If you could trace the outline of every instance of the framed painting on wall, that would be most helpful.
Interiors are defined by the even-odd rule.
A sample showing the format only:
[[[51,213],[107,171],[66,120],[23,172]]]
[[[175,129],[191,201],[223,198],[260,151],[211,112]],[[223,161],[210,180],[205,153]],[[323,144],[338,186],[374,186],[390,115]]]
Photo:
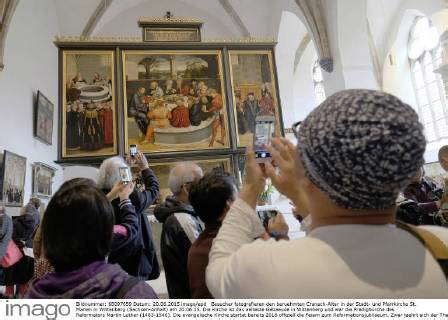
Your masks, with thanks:
[[[115,94],[114,61],[114,51],[91,51],[87,50],[81,51],[63,50],[62,55],[62,128],[62,137],[61,152],[62,158],[108,156],[117,154],[117,133]]]
[[[230,147],[227,106],[225,95],[221,54],[220,50],[185,50],[137,51],[123,51],[123,64],[124,108],[126,151],[132,143],[137,145],[138,149],[146,153],[201,150],[206,149],[226,149]]]
[[[35,111],[35,124],[34,122],[35,137],[47,144],[52,145],[53,124],[54,106],[52,102],[40,91],[38,91],[37,95]]]
[[[33,164],[33,179],[32,192],[34,196],[47,198],[52,195],[52,189],[53,179],[55,172],[54,168],[45,164],[37,162]]]
[[[15,206],[19,207],[23,205],[24,197],[24,189],[26,173],[26,158],[5,150],[3,157],[2,191],[1,200],[5,206]]]
[[[160,195],[158,201],[159,204],[164,201],[167,196],[172,195],[168,185],[168,177],[171,169],[177,164],[182,161],[171,161],[173,162],[154,163],[150,163],[150,167],[154,172],[158,179],[160,186]],[[233,175],[233,171],[231,160],[229,157],[225,157],[221,158],[190,160],[194,162],[200,167],[201,167],[204,173],[208,172],[215,168],[220,168],[228,172]]]
[[[245,147],[253,143],[253,136],[255,129],[255,121],[258,116],[274,116],[276,120],[276,134],[281,135],[282,131],[281,113],[279,105],[279,99],[277,93],[277,86],[273,63],[272,52],[268,50],[257,51],[251,50],[229,50],[230,72],[236,124],[238,147]]]

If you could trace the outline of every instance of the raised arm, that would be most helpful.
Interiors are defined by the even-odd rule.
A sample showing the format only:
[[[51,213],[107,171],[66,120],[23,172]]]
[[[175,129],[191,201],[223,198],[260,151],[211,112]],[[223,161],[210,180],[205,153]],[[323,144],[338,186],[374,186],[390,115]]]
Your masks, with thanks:
[[[135,206],[137,211],[140,212],[144,210],[148,207],[153,204],[159,195],[159,183],[153,171],[149,167],[148,162],[145,156],[140,152],[136,156],[136,161],[141,171],[143,181],[145,185],[145,190],[143,191],[136,190],[130,195],[130,199]]]
[[[266,232],[257,216],[255,210],[258,196],[264,188],[265,184],[265,177],[260,167],[255,161],[251,148],[247,154],[246,177],[245,183],[238,199],[235,201],[226,217],[214,242],[209,257],[209,264],[207,268],[206,277],[207,286],[209,290],[215,298],[226,298],[235,297],[235,293],[231,291],[239,287],[239,282],[238,272],[240,267],[239,258],[236,252],[244,245],[253,242],[255,238],[262,236]]]

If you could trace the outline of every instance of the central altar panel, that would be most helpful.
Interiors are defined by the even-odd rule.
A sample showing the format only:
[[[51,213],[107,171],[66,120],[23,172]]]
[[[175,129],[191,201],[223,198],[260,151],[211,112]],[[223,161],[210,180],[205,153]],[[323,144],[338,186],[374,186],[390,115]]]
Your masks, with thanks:
[[[146,153],[204,150],[209,149],[230,149],[228,108],[225,95],[222,56],[220,50],[172,50],[126,50],[122,51],[124,111],[125,149],[128,150],[131,144],[136,144],[140,150]]]

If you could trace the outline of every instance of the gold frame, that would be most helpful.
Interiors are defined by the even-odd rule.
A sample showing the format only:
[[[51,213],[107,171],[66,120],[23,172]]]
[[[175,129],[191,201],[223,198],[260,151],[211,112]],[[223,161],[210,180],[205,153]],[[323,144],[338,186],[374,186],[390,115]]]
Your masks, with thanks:
[[[277,90],[278,80],[274,73],[273,54],[272,50],[228,50],[229,68],[229,73],[231,85],[231,93],[232,97],[233,105],[236,139],[237,143],[237,147],[248,147],[245,145],[240,145],[240,140],[238,128],[237,112],[236,107],[236,103],[234,91],[234,79],[232,63],[232,55],[267,55],[268,57],[270,73],[272,85],[272,94],[274,101],[276,109],[276,130],[275,130],[277,134],[281,132],[281,118],[280,120],[281,112],[281,108],[279,102]]]
[[[62,55],[62,98],[62,125],[62,133],[61,152],[62,158],[92,157],[99,156],[112,156],[118,154],[117,125],[117,108],[115,94],[116,96],[115,71],[115,50],[97,50],[93,51],[87,50],[63,50]],[[114,140],[113,147],[113,152],[102,153],[98,154],[92,154],[88,152],[85,152],[74,155],[67,154],[66,143],[66,128],[67,130],[66,121],[66,110],[67,106],[66,95],[67,75],[66,73],[67,55],[77,55],[110,55],[111,67],[112,96],[113,126],[113,136]]]
[[[128,107],[127,84],[126,77],[127,73],[126,66],[126,59],[127,55],[182,55],[196,55],[200,54],[205,55],[213,55],[217,57],[218,61],[219,72],[218,76],[221,83],[221,95],[223,103],[223,108],[225,111],[225,116],[226,144],[220,148],[213,148],[210,150],[227,149],[231,149],[231,141],[229,123],[230,125],[227,100],[225,87],[224,70],[221,50],[174,50],[122,50],[122,81],[124,117],[124,142],[125,150],[129,150],[128,123]],[[169,150],[151,151],[140,148],[143,153],[160,153],[183,152],[188,152],[198,150],[205,150],[208,148],[197,149],[193,149]]]

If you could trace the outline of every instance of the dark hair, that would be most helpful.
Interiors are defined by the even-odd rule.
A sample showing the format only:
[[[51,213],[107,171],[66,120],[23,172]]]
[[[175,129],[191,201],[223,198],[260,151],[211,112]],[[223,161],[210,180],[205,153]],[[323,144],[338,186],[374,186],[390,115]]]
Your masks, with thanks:
[[[205,224],[216,224],[219,218],[223,213],[229,200],[234,201],[235,195],[236,183],[234,177],[220,169],[213,169],[212,171],[207,173],[198,181],[192,185],[189,194],[189,200],[195,211]]]
[[[55,194],[49,203],[42,222],[42,236],[44,252],[46,257],[58,272],[63,271],[72,271],[96,261],[104,260],[110,249],[114,219],[113,208],[102,191],[96,188],[90,179],[75,179],[65,183]]]

